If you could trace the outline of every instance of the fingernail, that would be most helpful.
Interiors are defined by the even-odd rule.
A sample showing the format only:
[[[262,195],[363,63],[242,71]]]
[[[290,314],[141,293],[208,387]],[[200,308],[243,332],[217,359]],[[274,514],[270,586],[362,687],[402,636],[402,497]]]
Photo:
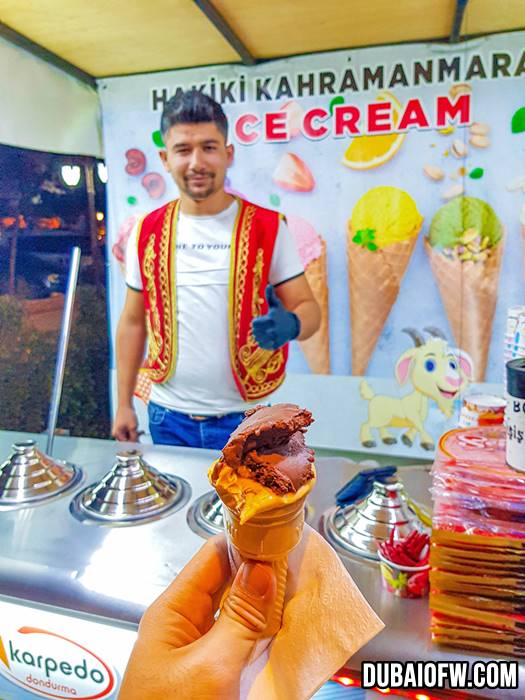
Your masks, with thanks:
[[[271,584],[271,569],[266,565],[255,562],[245,562],[243,565],[242,576],[241,581],[244,588],[253,595],[263,597],[269,589]]]

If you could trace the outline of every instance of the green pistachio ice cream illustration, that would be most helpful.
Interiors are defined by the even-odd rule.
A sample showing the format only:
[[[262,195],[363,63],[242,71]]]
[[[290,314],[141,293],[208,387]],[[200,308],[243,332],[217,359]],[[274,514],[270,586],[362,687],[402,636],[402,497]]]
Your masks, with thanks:
[[[473,197],[461,197],[453,200],[440,208],[433,218],[428,235],[428,240],[433,249],[438,249],[445,257],[463,262],[483,262],[487,260],[493,250],[500,242],[503,236],[502,226],[492,207],[488,203]]]

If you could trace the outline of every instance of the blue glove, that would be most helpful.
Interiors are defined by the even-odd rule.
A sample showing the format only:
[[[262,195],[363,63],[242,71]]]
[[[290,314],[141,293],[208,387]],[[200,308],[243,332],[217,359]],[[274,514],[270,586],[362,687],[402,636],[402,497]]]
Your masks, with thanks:
[[[300,334],[300,320],[296,314],[287,310],[278,298],[272,285],[267,285],[265,292],[266,297],[269,307],[268,314],[254,319],[252,325],[254,337],[259,346],[265,349],[272,350],[276,350],[291,340],[295,339]]]

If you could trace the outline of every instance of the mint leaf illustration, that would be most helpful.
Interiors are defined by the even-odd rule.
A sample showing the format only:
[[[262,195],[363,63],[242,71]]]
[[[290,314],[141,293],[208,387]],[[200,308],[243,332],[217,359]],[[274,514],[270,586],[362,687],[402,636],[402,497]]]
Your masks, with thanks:
[[[511,129],[512,133],[520,133],[525,132],[525,107],[522,107],[516,111],[513,116],[511,122]]]
[[[333,115],[334,110],[337,105],[341,105],[345,103],[345,100],[343,96],[337,96],[332,99],[330,103],[329,108],[330,115]]]
[[[371,251],[374,251],[378,249],[378,246],[374,243],[376,230],[371,228],[364,229],[358,230],[352,240],[355,243],[364,247]]]
[[[157,131],[152,132],[152,139],[154,144],[159,148],[164,148],[164,144],[162,136],[160,130],[155,130]]]
[[[483,176],[484,172],[484,168],[476,167],[469,173],[469,177],[472,179],[479,179]]]

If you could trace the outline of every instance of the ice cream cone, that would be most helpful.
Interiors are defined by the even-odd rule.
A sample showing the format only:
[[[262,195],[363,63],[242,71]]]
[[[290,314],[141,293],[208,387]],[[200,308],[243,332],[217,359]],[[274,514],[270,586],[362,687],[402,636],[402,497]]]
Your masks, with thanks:
[[[146,405],[149,403],[152,385],[151,380],[147,372],[143,371],[139,371],[134,391],[134,395],[143,401]]]
[[[130,215],[120,225],[116,235],[116,241],[112,247],[112,253],[118,262],[123,277],[125,277],[126,271],[126,260],[125,262],[127,244],[129,237],[133,231],[140,217],[136,215]]]
[[[461,261],[448,259],[425,242],[425,247],[455,341],[459,347],[469,353],[474,362],[474,370],[473,381],[480,382],[484,380],[492,334],[492,328],[497,299],[497,294],[503,247],[501,243],[495,247],[492,255],[483,263],[464,265]]]
[[[463,197],[444,205],[434,216],[425,245],[432,270],[456,344],[470,354],[474,362],[473,382],[484,381],[487,364],[498,291],[498,287],[503,249],[503,230],[494,212],[487,203],[473,197]],[[466,244],[468,238],[473,238],[472,243]]]
[[[304,444],[304,430],[312,422],[311,413],[291,404],[280,404],[270,407],[261,406],[248,412],[246,418],[231,436],[223,451],[223,457],[215,461],[207,474],[223,503],[224,521],[232,560],[237,568],[243,560],[255,560],[273,563],[277,584],[276,601],[266,629],[267,636],[273,636],[280,629],[286,591],[288,555],[301,540],[304,524],[304,506],[306,498],[315,483],[316,478],[312,452]]]
[[[523,250],[524,262],[525,263],[525,223],[522,223],[520,229],[521,227],[521,233],[523,246]],[[524,265],[524,272],[525,270],[525,264]],[[524,213],[524,219],[525,217],[525,211]]]
[[[314,296],[321,310],[321,318],[320,327],[316,333],[306,340],[298,342],[306,359],[311,372],[317,374],[330,374],[329,311],[327,256],[326,243],[307,220],[291,214],[286,218],[290,232],[296,244],[305,271],[305,275]]]
[[[286,589],[288,569],[287,556],[301,539],[304,525],[304,505],[307,493],[302,498],[288,505],[265,512],[242,524],[236,514],[225,506],[223,508],[226,532],[229,542],[243,561],[247,559],[271,562],[275,571],[277,587],[275,600],[265,633],[269,637],[274,636],[281,627]]]
[[[356,203],[347,231],[347,247],[352,341],[352,374],[361,376],[365,373],[386,320],[398,296],[401,283],[414,250],[423,220],[410,196],[404,191],[391,187],[377,187],[368,192]]]
[[[300,541],[304,524],[304,504],[307,494],[292,503],[260,513],[241,524],[238,514],[225,505],[223,509],[225,522],[226,533],[231,543],[244,559],[253,559],[261,561],[275,561],[285,558],[288,554]]]
[[[331,370],[330,365],[329,320],[327,268],[326,242],[322,240],[322,252],[320,256],[309,263],[305,269],[306,278],[321,311],[321,320],[319,330],[306,340],[298,342],[305,356],[311,371],[316,374],[330,374]]]
[[[414,249],[417,239],[417,235],[410,239],[393,244],[382,250],[372,252],[352,242],[354,233],[350,224],[348,231],[348,271],[352,341],[352,374],[357,375],[365,374],[373,352],[386,321],[399,293],[401,283]]]

